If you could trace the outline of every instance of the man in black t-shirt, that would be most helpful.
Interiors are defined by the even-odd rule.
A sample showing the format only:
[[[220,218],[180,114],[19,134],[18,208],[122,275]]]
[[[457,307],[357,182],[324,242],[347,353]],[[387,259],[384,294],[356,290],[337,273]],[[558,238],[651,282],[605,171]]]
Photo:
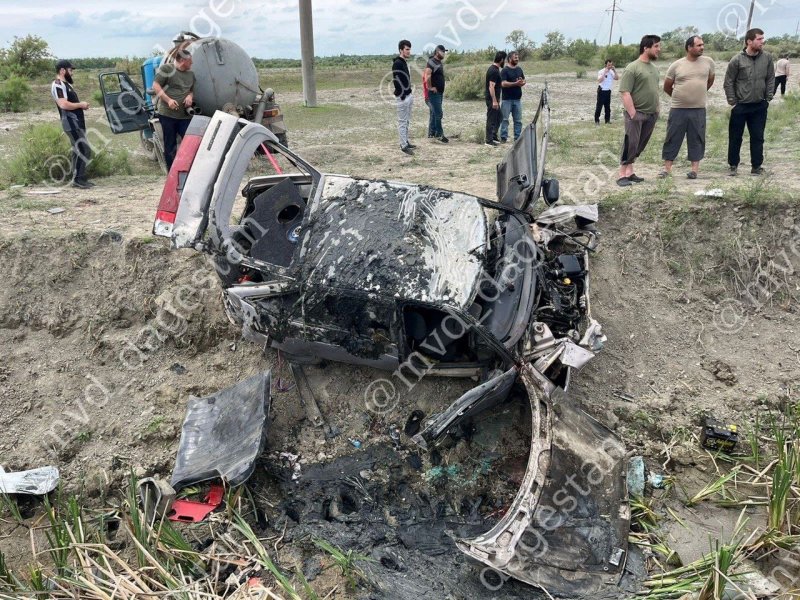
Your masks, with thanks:
[[[502,116],[500,108],[501,90],[501,70],[504,65],[506,54],[504,51],[498,51],[495,56],[493,64],[487,70],[485,82],[485,99],[487,107],[487,111],[485,137],[485,144],[489,146],[497,146],[496,137]]]
[[[83,189],[95,186],[86,179],[86,168],[91,156],[91,149],[87,139],[84,113],[89,107],[89,103],[80,101],[72,85],[73,64],[66,60],[59,60],[56,64],[57,78],[51,83],[51,94],[57,106],[63,130],[67,133],[72,145],[72,186]]]
[[[413,103],[413,88],[410,82],[410,73],[407,62],[411,52],[411,42],[404,39],[399,42],[398,47],[399,54],[394,59],[392,68],[394,93],[396,100],[396,107],[398,119],[398,132],[400,140],[401,151],[412,156],[414,146],[409,139],[409,129]]]
[[[433,54],[427,63],[423,74],[426,86],[428,90],[428,96],[430,113],[429,132],[429,137],[434,138],[443,143],[449,143],[448,137],[444,136],[442,124],[443,112],[443,108],[442,104],[445,87],[445,82],[443,62],[447,49],[442,45],[437,45]]]
[[[522,69],[518,66],[519,60],[518,52],[513,51],[508,54],[508,64],[501,70],[502,102],[501,106],[502,118],[500,129],[500,137],[502,142],[507,141],[509,115],[512,115],[514,123],[514,137],[515,141],[521,134],[522,128],[522,88],[527,84]]]

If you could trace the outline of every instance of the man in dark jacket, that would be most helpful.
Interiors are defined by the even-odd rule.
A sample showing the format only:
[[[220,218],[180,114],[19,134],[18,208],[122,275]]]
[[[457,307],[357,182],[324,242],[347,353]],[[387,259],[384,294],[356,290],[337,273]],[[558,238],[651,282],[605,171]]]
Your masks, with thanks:
[[[485,79],[485,98],[487,109],[487,113],[485,135],[485,144],[489,146],[498,146],[495,140],[502,117],[502,113],[500,108],[501,90],[501,73],[507,54],[503,51],[498,51],[495,56],[493,64],[488,68]]]
[[[86,136],[84,113],[89,107],[88,102],[81,102],[72,86],[73,65],[68,60],[59,60],[56,65],[57,78],[51,84],[51,94],[57,105],[62,127],[69,137],[72,145],[72,186],[83,189],[95,186],[86,179],[86,168],[91,156],[91,149]]]
[[[764,43],[764,31],[754,27],[745,33],[745,49],[732,58],[727,69],[723,86],[728,103],[732,106],[729,123],[728,161],[731,175],[735,177],[740,160],[740,151],[746,124],[750,138],[751,175],[763,175],[763,142],[769,102],[773,98],[775,74],[772,56],[762,50]]]
[[[411,53],[411,43],[407,40],[401,40],[398,45],[399,55],[394,59],[392,69],[393,73],[394,95],[396,99],[396,105],[398,121],[398,132],[400,141],[401,151],[412,156],[414,145],[409,142],[409,129],[413,103],[413,88],[410,83],[410,74],[407,61]]]

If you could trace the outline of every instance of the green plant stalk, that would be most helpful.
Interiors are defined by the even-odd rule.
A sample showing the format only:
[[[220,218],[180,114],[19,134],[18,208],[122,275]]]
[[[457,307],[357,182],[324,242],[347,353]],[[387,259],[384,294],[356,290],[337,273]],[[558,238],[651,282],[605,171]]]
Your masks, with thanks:
[[[235,513],[234,518],[234,527],[242,533],[255,549],[258,555],[259,561],[263,567],[269,570],[278,583],[291,600],[302,600],[301,596],[299,595],[286,575],[281,572],[271,559],[263,545],[259,540],[247,522],[242,518],[240,514]]]
[[[732,479],[738,474],[740,467],[736,466],[727,474],[722,476],[713,482],[703,488],[687,501],[687,506],[693,506],[716,493],[723,491],[726,483]]]

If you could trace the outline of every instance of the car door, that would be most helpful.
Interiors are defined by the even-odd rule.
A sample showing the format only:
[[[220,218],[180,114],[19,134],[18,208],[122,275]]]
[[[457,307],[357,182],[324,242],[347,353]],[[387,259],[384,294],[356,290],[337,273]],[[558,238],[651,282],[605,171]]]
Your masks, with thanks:
[[[528,210],[540,194],[543,180],[545,159],[549,125],[549,106],[547,100],[547,88],[541,94],[537,110],[532,122],[527,126],[503,159],[497,166],[497,197],[499,202],[506,206],[521,210]]]
[[[147,108],[147,103],[143,95],[127,74],[123,72],[106,72],[99,75],[99,82],[107,118],[112,132],[116,134],[147,129],[149,125],[148,121],[152,112]]]

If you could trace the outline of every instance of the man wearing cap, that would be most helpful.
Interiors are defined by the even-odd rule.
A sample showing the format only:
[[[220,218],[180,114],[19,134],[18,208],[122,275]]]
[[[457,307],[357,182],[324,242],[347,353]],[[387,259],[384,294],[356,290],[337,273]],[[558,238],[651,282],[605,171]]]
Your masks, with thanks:
[[[173,63],[162,63],[159,68],[153,84],[153,89],[158,99],[157,106],[157,112],[162,129],[164,141],[164,152],[167,169],[171,169],[177,151],[177,135],[184,136],[188,128],[191,118],[186,109],[192,106],[195,75],[191,70],[192,62],[192,56],[186,50],[181,50],[176,53]]]
[[[443,143],[448,143],[449,139],[444,135],[442,126],[443,110],[442,104],[445,87],[445,82],[443,62],[447,49],[442,45],[437,45],[433,54],[428,61],[423,74],[428,90],[428,96],[430,113],[429,136],[438,140]]]
[[[72,186],[78,188],[85,189],[95,186],[86,179],[86,168],[91,156],[91,149],[87,139],[84,113],[89,107],[88,103],[79,101],[78,95],[72,86],[73,81],[72,74],[74,67],[68,60],[59,60],[56,64],[56,71],[57,75],[51,86],[51,93],[59,112],[62,127],[69,137],[72,145]]]

